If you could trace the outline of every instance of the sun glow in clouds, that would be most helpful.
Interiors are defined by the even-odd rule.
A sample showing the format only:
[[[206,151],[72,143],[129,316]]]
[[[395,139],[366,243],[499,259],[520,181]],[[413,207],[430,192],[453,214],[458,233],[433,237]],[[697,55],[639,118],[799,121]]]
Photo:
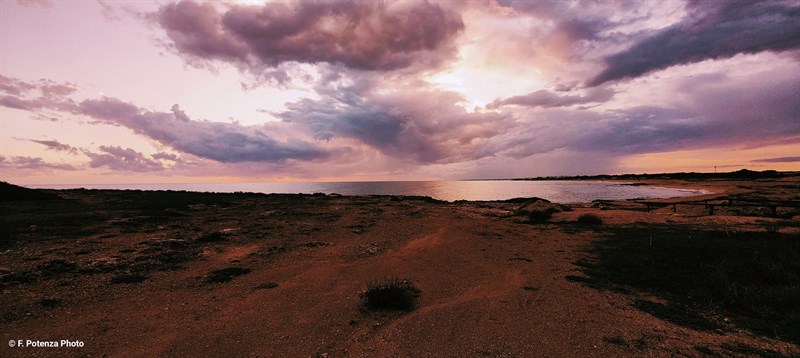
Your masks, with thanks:
[[[465,100],[463,104],[465,109],[472,112],[484,108],[488,104],[497,99],[534,91],[544,87],[539,79],[541,71],[533,66],[512,72],[507,68],[489,68],[470,63],[462,58],[457,64],[445,71],[429,76],[426,80],[439,89],[456,92],[463,96]],[[519,74],[521,70],[524,74]]]

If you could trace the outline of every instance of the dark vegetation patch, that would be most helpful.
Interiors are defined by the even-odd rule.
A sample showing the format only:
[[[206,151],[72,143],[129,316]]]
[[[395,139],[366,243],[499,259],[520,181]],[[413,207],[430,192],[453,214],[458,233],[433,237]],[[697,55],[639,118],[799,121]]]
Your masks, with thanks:
[[[100,226],[104,224],[109,217],[106,212],[90,210],[79,201],[71,200],[55,200],[51,201],[0,202],[0,212],[2,216],[2,225],[0,225],[0,249],[11,247],[18,241],[36,241],[80,238],[102,233]]]
[[[59,200],[60,198],[57,194],[41,189],[31,189],[15,185],[0,180],[0,201],[14,202],[19,201],[29,201],[52,200]]]
[[[150,277],[146,275],[141,273],[123,273],[112,276],[109,282],[112,284],[133,284],[143,282]]]
[[[706,346],[699,346],[699,345],[694,347],[695,350],[705,355],[712,356],[721,356],[718,352],[711,348]]]
[[[547,208],[545,209],[537,209],[529,211],[528,218],[529,222],[534,223],[541,223],[548,222],[552,217],[554,213],[558,212],[558,210],[553,208]]]
[[[247,274],[251,272],[250,268],[234,267],[229,267],[222,269],[213,271],[206,276],[204,282],[209,283],[221,283],[228,282],[235,278],[235,277]]]
[[[514,257],[508,260],[511,261],[519,261],[528,262],[528,263],[532,262],[532,260],[528,258],[522,257]]]
[[[720,347],[724,350],[730,353],[734,353],[739,355],[764,357],[768,358],[773,357],[782,357],[782,355],[776,351],[770,349],[766,349],[750,346],[740,342],[736,343],[723,343]]]
[[[25,284],[33,282],[36,280],[37,276],[36,272],[32,270],[24,270],[23,271],[9,272],[0,276],[0,282],[3,286],[7,286],[19,284]]]
[[[334,244],[330,242],[321,242],[317,241],[315,242],[309,242],[302,244],[305,246],[311,248],[319,247],[330,246]]]
[[[723,328],[716,321],[703,315],[703,312],[699,312],[689,305],[678,302],[659,303],[647,300],[638,299],[634,301],[633,306],[640,310],[648,313],[658,318],[697,330],[706,331],[710,331]]]
[[[598,216],[594,214],[581,214],[577,219],[577,223],[584,225],[601,225],[603,224],[603,220]]]
[[[610,337],[604,337],[604,340],[608,343],[616,345],[625,347],[628,345],[624,338],[623,338],[619,336],[614,336]]]
[[[372,283],[368,285],[368,289],[362,294],[362,302],[365,309],[372,311],[403,311],[407,312],[415,309],[417,305],[417,299],[421,291],[415,287],[410,281],[392,278],[381,281]]]
[[[523,289],[530,292],[538,291],[538,288],[533,286],[524,286]]]
[[[61,259],[54,259],[38,265],[36,269],[45,275],[57,275],[74,272],[78,270],[78,265],[73,262]]]
[[[256,286],[256,289],[272,289],[278,287],[278,283],[272,282],[267,282]]]
[[[703,230],[693,227],[672,224],[668,225],[634,225],[602,228],[609,238],[592,245],[590,259],[577,262],[586,276],[571,276],[566,278],[595,288],[623,291],[657,297],[661,303],[641,300],[635,301],[634,306],[657,317],[697,329],[710,329],[722,326],[720,322],[727,317],[734,324],[766,336],[794,342],[800,342],[800,294],[800,235],[761,231]]]
[[[206,233],[202,235],[195,239],[195,242],[201,243],[205,243],[222,242],[227,240],[227,234],[217,231]]]
[[[63,303],[60,299],[54,298],[43,298],[39,300],[38,299],[37,304],[44,308],[54,308],[59,306]]]

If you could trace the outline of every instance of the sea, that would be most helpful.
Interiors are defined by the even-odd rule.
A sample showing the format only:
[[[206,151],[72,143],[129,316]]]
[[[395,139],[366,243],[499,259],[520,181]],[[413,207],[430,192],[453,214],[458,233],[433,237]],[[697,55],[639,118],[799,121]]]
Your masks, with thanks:
[[[702,190],[681,189],[639,185],[628,183],[597,181],[559,181],[472,180],[468,181],[393,181],[371,182],[274,182],[252,183],[191,183],[149,184],[102,184],[28,185],[32,188],[55,189],[70,189],[77,188],[96,189],[165,190],[207,192],[301,193],[306,194],[319,193],[349,195],[404,195],[427,196],[444,201],[469,200],[473,201],[488,200],[503,200],[522,197],[536,197],[559,203],[580,203],[598,200],[612,200],[664,198],[682,197],[703,194]]]

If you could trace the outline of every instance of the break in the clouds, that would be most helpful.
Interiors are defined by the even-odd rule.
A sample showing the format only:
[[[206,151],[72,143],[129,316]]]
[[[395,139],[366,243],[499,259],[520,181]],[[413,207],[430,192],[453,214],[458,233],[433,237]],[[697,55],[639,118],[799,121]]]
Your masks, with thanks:
[[[726,58],[742,53],[756,53],[766,51],[784,51],[800,48],[800,7],[797,1],[732,1],[694,0],[687,3],[687,10],[690,14],[685,20],[664,29],[634,44],[629,49],[608,57],[605,61],[608,67],[588,82],[592,86],[619,79],[639,76],[646,73],[676,65],[702,61],[708,59]]]
[[[534,1],[492,0],[477,2],[427,1],[228,1],[220,2],[187,0],[120,4],[109,2],[71,4],[66,2],[0,3],[3,49],[0,82],[0,107],[3,117],[3,168],[32,173],[37,170],[169,176],[175,173],[220,177],[270,174],[277,177],[439,178],[503,175],[580,174],[617,171],[629,157],[692,151],[759,150],[757,156],[737,157],[736,163],[785,168],[795,164],[800,127],[800,7],[796,1]],[[38,23],[36,35],[49,40],[44,44],[28,30]],[[692,162],[710,164],[713,159],[693,158]]]
[[[464,25],[458,13],[434,3],[423,1],[390,2],[374,1],[269,2],[259,6],[225,6],[209,2],[202,3],[191,0],[185,0],[163,6],[157,13],[158,23],[165,31],[174,48],[180,53],[195,59],[223,61],[250,68],[274,67],[289,62],[316,64],[321,63],[341,64],[351,69],[384,71],[407,67],[416,63],[437,64],[442,56],[453,55],[453,38],[463,29]]]

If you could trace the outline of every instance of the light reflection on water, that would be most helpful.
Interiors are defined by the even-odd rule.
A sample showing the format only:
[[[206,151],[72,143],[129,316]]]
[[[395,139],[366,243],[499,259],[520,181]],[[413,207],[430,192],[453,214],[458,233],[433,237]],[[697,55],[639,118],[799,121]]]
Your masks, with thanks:
[[[247,192],[270,193],[336,193],[344,195],[412,195],[429,196],[437,199],[450,201],[459,200],[501,200],[519,197],[537,197],[560,203],[588,202],[599,199],[616,200],[639,198],[658,198],[681,197],[700,194],[701,191],[644,186],[634,186],[598,181],[394,181],[392,182],[321,182],[213,183],[157,184],[100,184],[78,185],[31,185],[32,188],[64,189],[71,188],[104,189],[179,190],[203,192]]]

